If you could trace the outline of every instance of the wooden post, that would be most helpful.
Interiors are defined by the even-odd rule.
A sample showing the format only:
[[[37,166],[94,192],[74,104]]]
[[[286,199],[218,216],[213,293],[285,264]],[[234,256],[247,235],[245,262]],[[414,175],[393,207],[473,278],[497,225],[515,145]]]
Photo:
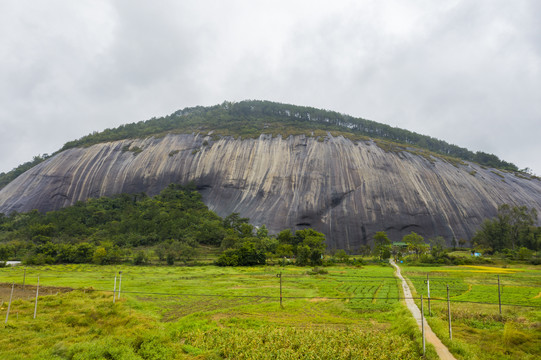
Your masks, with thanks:
[[[283,307],[283,303],[282,286],[282,273],[280,273],[280,279],[279,277],[280,281],[280,306]]]
[[[500,281],[500,277],[498,274],[498,291],[499,307],[499,311],[500,317],[502,313],[501,304],[501,292]]]
[[[122,271],[119,271],[119,283],[118,294],[117,299],[120,299],[121,288],[122,276]]]
[[[283,307],[282,302],[282,274],[280,271],[280,273],[276,275],[279,279],[280,283],[280,307]]]
[[[113,297],[113,305],[115,302],[116,288],[117,276],[115,272],[114,284]]]
[[[424,318],[424,314],[423,299],[423,295],[421,295],[421,314],[422,332],[422,341],[423,353],[423,357],[424,357],[426,352],[425,337]]]
[[[448,318],[449,336],[450,340],[452,340],[452,334],[451,319],[450,302],[449,289],[449,285],[447,285],[447,294],[448,312]]]
[[[14,282],[12,285],[12,288],[9,302],[6,316],[5,323],[6,324],[7,324],[9,316],[11,304],[14,290]]]
[[[34,314],[33,318],[35,319],[37,314],[37,307],[39,291],[39,275],[38,277],[37,285],[36,289],[36,293],[35,304]]]
[[[26,266],[24,267],[23,282],[23,292],[25,289],[25,284],[26,270]]]

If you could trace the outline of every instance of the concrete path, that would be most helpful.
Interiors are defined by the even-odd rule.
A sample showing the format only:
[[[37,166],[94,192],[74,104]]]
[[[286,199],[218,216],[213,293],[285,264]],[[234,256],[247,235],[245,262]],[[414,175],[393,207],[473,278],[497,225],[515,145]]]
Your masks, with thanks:
[[[407,283],[401,274],[400,269],[396,263],[390,258],[390,262],[393,267],[395,267],[397,277],[402,281],[402,285],[406,304],[416,321],[421,330],[422,325],[422,321],[424,321],[425,337],[426,342],[431,343],[435,348],[438,355],[440,359],[448,360],[456,360],[456,358],[452,355],[444,344],[440,340],[432,330],[426,321],[426,319],[421,319],[421,313],[419,309],[415,303],[412,297],[411,291]]]

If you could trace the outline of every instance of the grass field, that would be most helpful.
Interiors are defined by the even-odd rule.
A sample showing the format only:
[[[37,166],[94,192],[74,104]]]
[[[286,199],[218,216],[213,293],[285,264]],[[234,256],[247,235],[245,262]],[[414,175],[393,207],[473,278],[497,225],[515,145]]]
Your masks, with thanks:
[[[243,268],[193,267],[58,265],[26,268],[26,276],[22,267],[0,269],[0,282],[5,283],[0,294],[3,304],[0,314],[4,320],[12,282],[18,283],[8,323],[0,328],[0,358],[6,359],[274,359],[421,359],[421,333],[400,299],[402,292],[390,266],[336,267],[323,268],[327,273],[316,274],[309,268],[275,266]],[[446,301],[432,301],[432,314],[427,320],[459,359],[534,359],[540,355],[540,308],[505,306],[500,318],[497,305],[452,302],[453,342],[447,340]],[[495,268],[453,267],[417,268],[404,266],[403,270],[419,293],[426,292],[426,272],[430,272],[432,297],[446,297],[446,283],[451,285],[452,297],[464,301],[493,300]],[[521,301],[523,305],[538,306],[540,271],[533,268],[524,268],[517,271],[507,269],[499,275],[503,286],[503,303]],[[39,274],[41,293],[50,292],[39,299],[37,319],[33,319],[35,286]],[[123,273],[120,298],[113,305],[114,276]],[[429,346],[427,358],[438,358]],[[283,301],[280,307],[280,281],[281,272]],[[21,290],[24,277],[27,292]],[[117,277],[117,290],[121,280]]]
[[[424,304],[428,323],[457,358],[470,359],[539,359],[541,355],[541,268],[532,266],[505,268],[493,266],[416,267],[403,266],[403,272],[410,280],[416,290],[415,296],[423,295],[426,300],[427,294],[427,273],[429,273],[432,316],[428,316],[428,302]],[[453,341],[449,341],[447,297],[447,286],[449,286],[449,295],[451,302],[452,333]],[[502,313],[499,312],[499,296],[501,299]],[[498,275],[500,283],[500,297],[498,293]]]
[[[61,265],[26,268],[27,293],[18,288],[20,299],[13,302],[8,325],[0,329],[0,358],[5,359],[48,358],[53,359],[159,359],[167,358],[194,359],[417,359],[421,356],[421,339],[414,322],[399,299],[399,289],[391,268],[379,266],[326,268],[327,274],[309,275],[310,268],[286,267],[223,268],[211,267],[143,267],[121,266]],[[68,287],[76,290],[39,298],[37,319],[33,319],[34,302],[32,298],[39,273],[41,286]],[[23,284],[23,268],[0,268],[0,282]],[[115,275],[122,270],[122,289],[120,299],[113,305],[112,296]],[[280,271],[282,275],[283,307],[280,306]],[[8,291],[4,291],[2,300],[6,303]],[[1,314],[5,316],[7,308],[4,303]],[[428,358],[436,358],[432,349]]]

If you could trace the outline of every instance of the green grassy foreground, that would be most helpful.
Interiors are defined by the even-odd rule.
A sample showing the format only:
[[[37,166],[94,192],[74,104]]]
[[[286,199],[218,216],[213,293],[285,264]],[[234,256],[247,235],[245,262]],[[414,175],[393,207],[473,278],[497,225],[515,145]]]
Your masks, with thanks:
[[[541,355],[541,268],[533,266],[515,266],[511,268],[502,268],[494,266],[415,267],[403,266],[403,272],[410,280],[417,292],[414,296],[423,295],[426,300],[427,294],[426,276],[428,272],[430,280],[431,304],[432,316],[428,315],[428,303],[424,303],[425,315],[430,326],[458,359],[538,359]],[[453,341],[449,340],[447,299],[447,285],[449,285],[451,305],[452,333]],[[498,296],[498,274],[500,278],[500,292],[502,307],[502,314],[499,313]],[[419,307],[421,301],[417,301]]]
[[[323,268],[328,273],[314,274],[311,268],[270,266],[264,267],[221,268],[212,266],[193,267],[57,265],[26,268],[26,282],[28,292],[15,297],[8,324],[4,324],[10,287],[5,286],[0,294],[3,305],[0,310],[0,358],[5,359],[397,359],[420,359],[422,354],[420,332],[399,298],[403,295],[390,267],[373,265],[361,267],[336,266]],[[432,315],[425,314],[432,328],[458,359],[537,359],[541,353],[540,269],[532,266],[505,268],[471,266],[439,267],[422,267],[402,266],[403,271],[419,294],[426,296],[426,272],[431,276]],[[0,268],[0,282],[22,284],[24,271],[20,268]],[[44,294],[47,287],[53,295],[40,296],[37,319],[33,319],[34,304],[33,299],[38,274]],[[450,285],[453,341],[448,338],[446,284]],[[122,270],[122,289],[120,298],[113,304],[114,277]],[[498,310],[497,300],[497,274],[502,284],[502,316]],[[280,283],[278,273],[282,273],[283,307],[279,303]],[[427,358],[437,359],[433,349],[429,346]],[[75,289],[64,293],[55,286]]]
[[[30,293],[13,302],[8,324],[0,326],[0,358],[5,359],[346,359],[419,359],[422,355],[420,332],[399,298],[399,288],[391,267],[378,266],[325,268],[327,274],[309,275],[310,268],[288,267],[218,268],[213,266],[197,267],[158,267],[59,265],[27,268],[25,283],[29,285]],[[39,273],[41,286],[66,286],[76,290],[40,297],[37,318],[33,319],[34,304],[32,294]],[[0,282],[22,284],[23,268],[2,268],[0,272]],[[120,298],[113,305],[112,294],[114,276],[122,270],[122,290]],[[0,314],[5,320],[7,295],[5,290],[2,294],[3,305]],[[283,306],[279,303],[280,285],[278,272],[282,272]],[[429,346],[428,358],[438,358]]]

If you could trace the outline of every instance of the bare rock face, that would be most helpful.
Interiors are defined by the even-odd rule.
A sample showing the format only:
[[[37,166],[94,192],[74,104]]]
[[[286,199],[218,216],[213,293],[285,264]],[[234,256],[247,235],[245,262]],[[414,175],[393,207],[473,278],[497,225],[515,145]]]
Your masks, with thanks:
[[[168,135],[164,137],[118,141],[64,151],[26,172],[0,191],[0,212],[49,211],[73,204],[79,200],[124,192],[156,194],[169,184],[195,182],[208,206],[222,217],[236,211],[256,225],[266,224],[271,233],[287,228],[311,227],[326,234],[328,247],[354,250],[369,242],[376,231],[386,231],[392,240],[398,240],[413,230],[427,238],[440,235],[445,237],[450,244],[460,238],[469,239],[484,219],[494,216],[499,205],[505,203],[535,207],[541,214],[541,181],[471,164],[454,165],[440,159],[424,157],[407,152],[386,152],[371,142],[356,143],[342,137],[328,136],[325,140],[301,136],[287,138],[264,136],[247,140],[224,138],[214,141],[208,135]]]

